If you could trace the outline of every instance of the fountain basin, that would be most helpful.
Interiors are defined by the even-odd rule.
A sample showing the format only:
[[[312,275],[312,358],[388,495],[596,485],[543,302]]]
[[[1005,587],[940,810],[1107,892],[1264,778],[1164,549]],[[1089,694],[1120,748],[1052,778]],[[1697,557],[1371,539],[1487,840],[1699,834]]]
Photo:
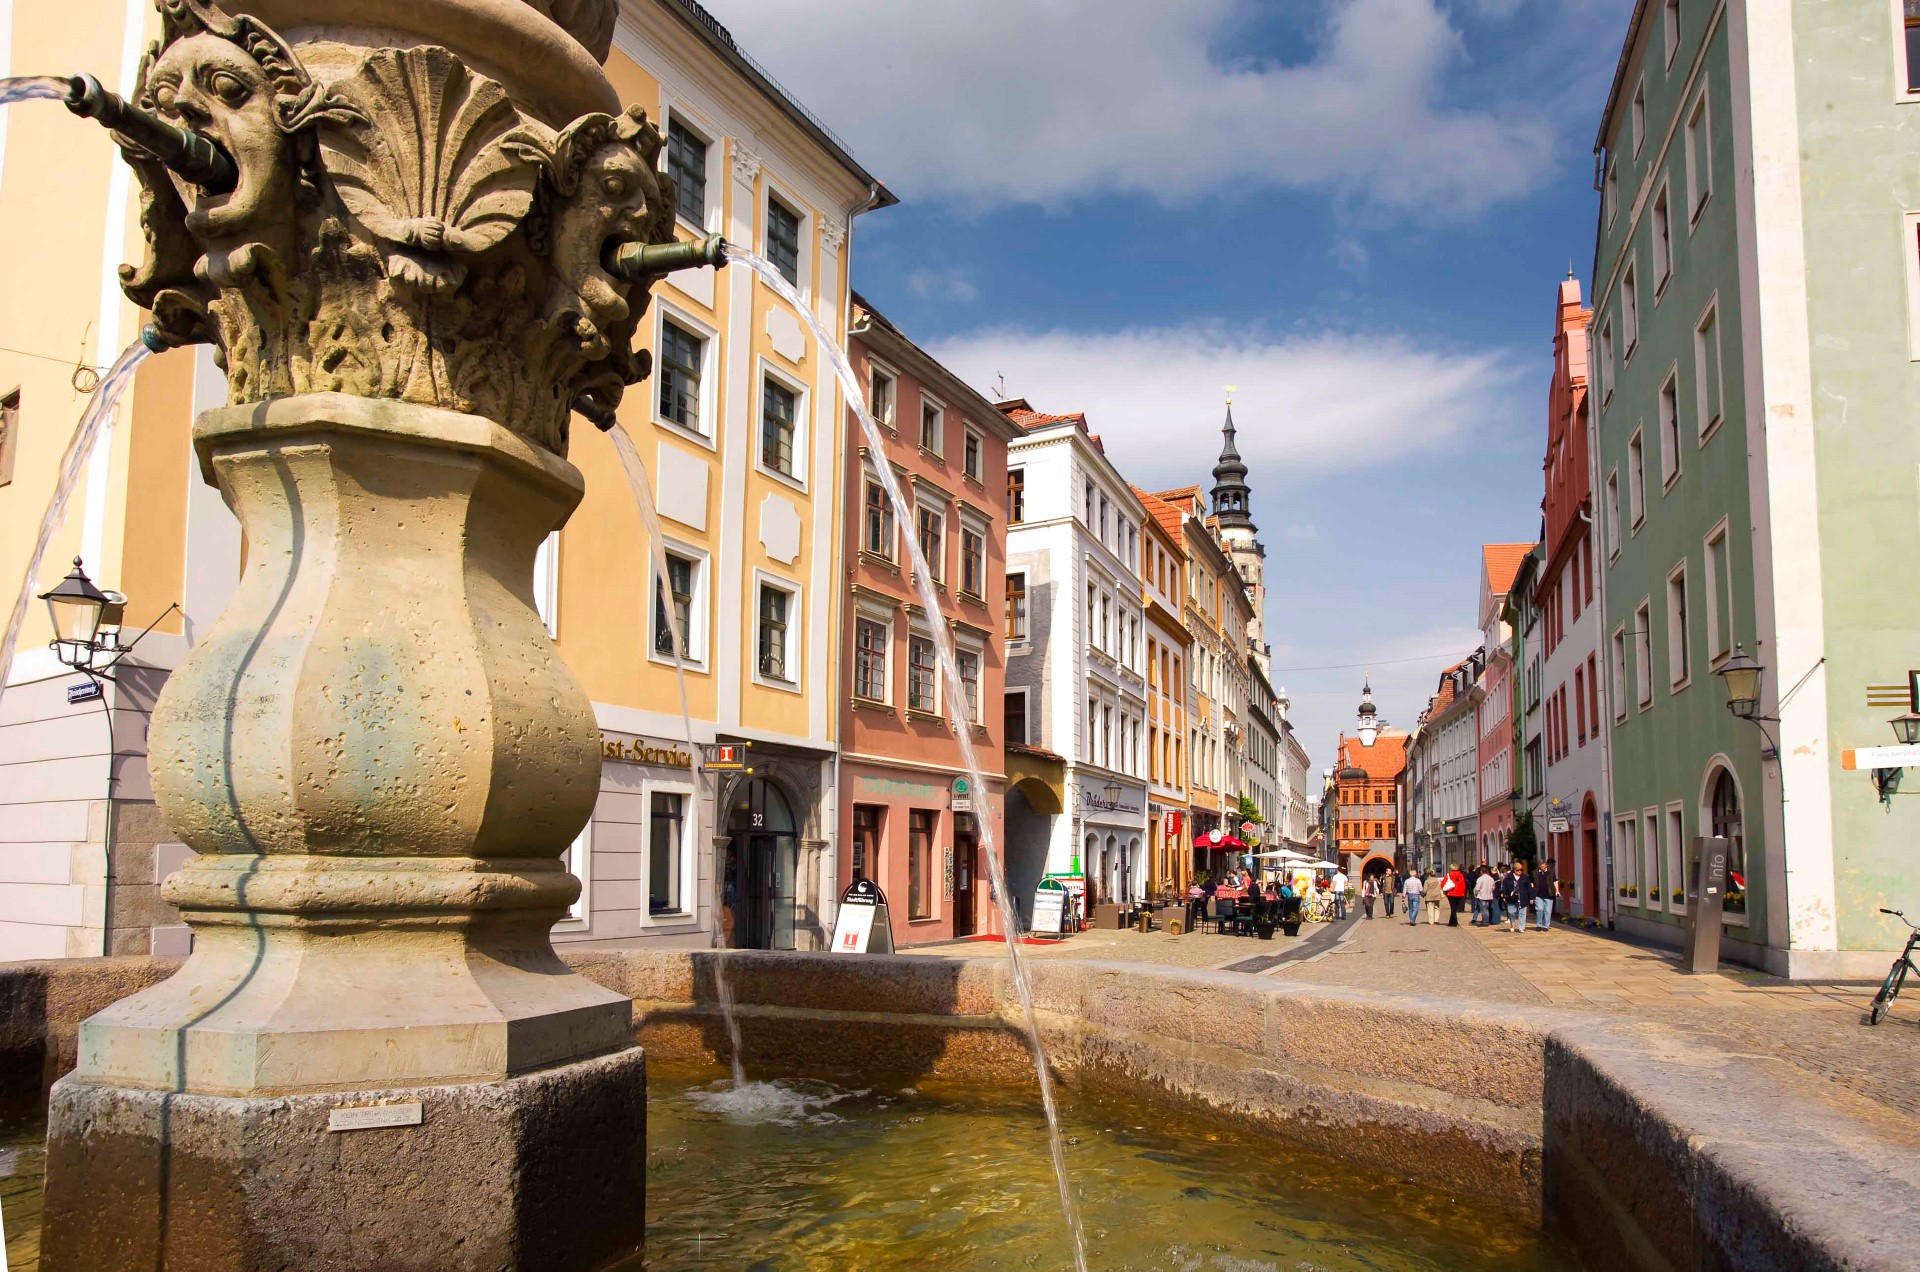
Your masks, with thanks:
[[[1030,965],[1049,1054],[1067,1088],[1121,1087],[1129,1098],[1256,1132],[1539,1221],[1568,1239],[1592,1268],[1903,1268],[1911,1258],[1886,1219],[1920,1205],[1910,1146],[1840,1107],[1784,1088],[1765,1062],[1713,1052],[1660,1027],[1559,1011],[1335,990],[1220,973],[1050,961]],[[750,1076],[811,1075],[846,1084],[875,1073],[1031,1087],[1032,1072],[1004,962],[735,952],[724,956],[738,1006]],[[0,967],[0,1048],[14,1093],[69,1065],[77,1019],[166,969],[158,960],[117,958]],[[573,969],[634,1001],[635,1034],[654,1065],[710,1063],[726,1051],[707,953],[596,950],[569,953]]]

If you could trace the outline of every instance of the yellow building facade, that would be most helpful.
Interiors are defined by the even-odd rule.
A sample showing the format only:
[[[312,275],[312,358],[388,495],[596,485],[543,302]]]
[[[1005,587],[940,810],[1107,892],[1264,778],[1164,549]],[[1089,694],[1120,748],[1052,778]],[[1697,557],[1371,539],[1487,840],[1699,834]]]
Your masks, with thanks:
[[[568,459],[586,476],[586,499],[537,562],[532,591],[561,651],[595,702],[605,753],[600,804],[569,858],[585,889],[555,940],[708,945],[715,923],[732,945],[815,948],[835,898],[837,626],[844,400],[805,323],[747,270],[732,268],[678,273],[659,288],[636,341],[653,351],[654,376],[628,390],[618,414],[653,477],[673,605],[649,601],[651,544],[609,439],[575,416]],[[175,350],[145,362],[93,455],[34,588],[45,591],[81,556],[95,583],[127,594],[127,636],[158,619],[99,701],[68,702],[77,675],[52,658],[46,618],[36,602],[0,699],[0,959],[183,950],[187,931],[158,897],[158,882],[186,859],[155,813],[146,776],[145,719],[168,671],[221,610],[244,568],[245,544],[217,492],[203,483],[188,440],[194,415],[225,400],[225,380],[206,347]],[[7,410],[0,483],[0,591],[10,594],[21,578],[66,440],[88,399],[88,376],[135,338],[145,317],[120,295],[117,267],[144,254],[130,175],[103,133],[50,102],[0,111],[0,284],[30,302],[0,310],[0,398]],[[669,137],[665,154],[686,237],[715,232],[780,264],[829,330],[846,331],[853,219],[892,200],[836,139],[777,87],[700,6],[679,0],[623,2],[607,73],[625,102],[641,104]],[[5,74],[90,72],[126,95],[159,21],[145,0],[126,0],[81,23],[57,6],[0,4]],[[699,773],[688,764],[704,743],[746,743],[752,773]],[[681,637],[691,739],[682,725],[674,662]]]

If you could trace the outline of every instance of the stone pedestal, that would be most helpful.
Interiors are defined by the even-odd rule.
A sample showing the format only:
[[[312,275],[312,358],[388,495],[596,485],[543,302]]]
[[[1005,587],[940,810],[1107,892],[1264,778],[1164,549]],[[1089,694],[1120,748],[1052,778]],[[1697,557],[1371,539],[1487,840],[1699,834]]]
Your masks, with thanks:
[[[247,568],[231,606],[171,677],[152,717],[154,794],[172,830],[200,856],[165,886],[197,940],[181,972],[83,1023],[75,1072],[60,1084],[50,1112],[47,1267],[592,1267],[586,1256],[637,1248],[642,1228],[644,1097],[629,1000],[575,974],[554,954],[547,933],[579,891],[560,859],[596,800],[600,747],[590,704],[533,612],[532,555],[579,501],[582,479],[568,463],[479,416],[384,400],[314,393],[207,412],[195,427],[201,462],[247,529]],[[418,1127],[328,1133],[327,1110],[389,1095],[421,1102]]]

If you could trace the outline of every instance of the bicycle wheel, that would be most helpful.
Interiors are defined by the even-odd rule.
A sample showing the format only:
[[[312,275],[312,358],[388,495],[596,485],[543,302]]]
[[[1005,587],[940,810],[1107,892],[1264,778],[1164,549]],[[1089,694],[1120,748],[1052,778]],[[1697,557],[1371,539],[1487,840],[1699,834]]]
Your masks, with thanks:
[[[1898,995],[1902,987],[1908,966],[1907,962],[1903,959],[1894,964],[1871,1006],[1868,1023],[1875,1026],[1884,1019],[1893,1001]]]

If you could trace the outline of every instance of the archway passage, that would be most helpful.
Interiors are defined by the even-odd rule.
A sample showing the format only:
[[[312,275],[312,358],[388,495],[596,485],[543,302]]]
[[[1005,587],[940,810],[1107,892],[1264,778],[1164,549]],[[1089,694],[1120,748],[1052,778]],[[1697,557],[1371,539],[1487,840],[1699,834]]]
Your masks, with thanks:
[[[791,804],[779,787],[766,779],[754,778],[737,786],[729,807],[727,860],[723,866],[723,928],[727,944],[735,948],[794,949],[795,883],[799,865],[797,827]]]
[[[1006,796],[1004,862],[1007,886],[1024,930],[1031,927],[1033,896],[1045,869],[1058,803],[1044,784],[1030,778],[1013,783]]]
[[[1393,859],[1383,854],[1376,853],[1371,855],[1363,862],[1360,873],[1362,878],[1376,878],[1384,875],[1393,867]]]

